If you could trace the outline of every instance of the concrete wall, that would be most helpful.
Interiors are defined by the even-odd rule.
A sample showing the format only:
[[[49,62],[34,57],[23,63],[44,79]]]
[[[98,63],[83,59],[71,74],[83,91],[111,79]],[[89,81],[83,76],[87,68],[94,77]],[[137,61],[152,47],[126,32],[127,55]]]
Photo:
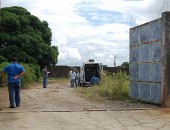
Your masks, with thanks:
[[[170,107],[170,12],[166,12],[162,14],[162,81],[161,85],[162,89],[162,104],[165,106]]]
[[[49,77],[54,78],[68,78],[69,67],[67,66],[55,66],[53,67],[49,67],[48,70],[50,72]]]
[[[144,101],[163,105],[165,101],[164,97],[167,97],[164,94],[165,90],[162,84],[163,83],[165,82],[163,77],[165,64],[163,63],[164,59],[162,55],[164,54],[166,45],[163,47],[164,38],[165,36],[163,26],[163,20],[166,16],[162,15],[162,18],[155,20],[139,26],[130,29],[130,71],[129,69],[130,77],[130,97],[136,99],[138,99]],[[166,42],[167,44],[167,39]]]
[[[111,73],[116,73],[120,71],[124,72],[128,74],[129,74],[129,68],[125,68],[117,67],[103,67],[103,71],[105,71]]]
[[[77,69],[80,73],[80,66],[75,66],[77,67],[71,66],[53,66],[55,67],[50,67],[49,66],[48,71],[50,71],[49,77],[54,78],[68,78],[68,74],[70,69],[73,68],[77,68]],[[128,74],[129,73],[129,69],[128,68],[124,68],[110,67],[103,67],[103,70],[107,72],[114,73],[119,72],[117,71],[122,71],[127,73]]]

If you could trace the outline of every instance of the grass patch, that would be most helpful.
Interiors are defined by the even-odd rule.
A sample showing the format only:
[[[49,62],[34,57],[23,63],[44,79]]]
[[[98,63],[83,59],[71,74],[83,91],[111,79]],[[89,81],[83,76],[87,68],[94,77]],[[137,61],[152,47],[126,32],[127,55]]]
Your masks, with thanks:
[[[48,78],[48,83],[46,84],[60,83],[60,84],[63,83],[68,83],[69,81],[69,79],[65,78]],[[28,85],[28,89],[30,86],[40,85],[43,85],[43,78],[42,77],[36,82],[34,82]]]
[[[69,82],[69,79],[67,78],[49,78],[48,81],[48,83],[65,83]]]
[[[129,82],[128,78],[129,78],[127,74],[123,72],[119,72],[115,74],[109,74],[105,72],[104,71],[101,75],[101,79],[102,79],[99,85],[94,85],[93,87],[83,88],[83,91],[81,90],[80,89],[81,93],[84,92],[87,97],[95,99],[99,99],[103,98],[113,100],[129,100]]]
[[[65,83],[69,82],[69,79],[67,78],[48,78],[48,84],[53,83]],[[39,82],[43,82],[43,78],[40,78]]]

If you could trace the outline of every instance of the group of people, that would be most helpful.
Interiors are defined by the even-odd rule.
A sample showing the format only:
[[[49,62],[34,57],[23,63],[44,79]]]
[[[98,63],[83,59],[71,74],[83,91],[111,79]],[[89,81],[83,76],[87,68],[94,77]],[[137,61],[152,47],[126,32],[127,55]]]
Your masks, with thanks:
[[[12,63],[9,64],[5,66],[2,70],[2,82],[5,82],[5,74],[9,75],[8,76],[8,88],[9,96],[10,106],[8,107],[12,108],[19,107],[20,105],[20,100],[21,82],[21,76],[25,74],[25,71],[23,67],[19,64],[18,65],[18,60],[17,58],[13,58]],[[80,75],[79,71],[75,68],[71,68],[70,72],[69,70],[70,83],[71,87],[78,86],[80,86]],[[51,73],[47,71],[47,66],[44,66],[46,67],[42,70],[43,78],[43,88],[46,88],[47,86],[48,74]],[[94,76],[91,79],[91,84],[92,86],[95,82],[99,82],[99,79]]]
[[[78,86],[80,86],[80,75],[79,71],[75,68],[71,68],[70,72],[69,70],[70,83],[71,87]]]
[[[21,76],[25,74],[25,71],[23,67],[19,64],[18,65],[18,60],[17,58],[13,58],[12,63],[9,64],[5,66],[2,70],[2,82],[5,82],[5,74],[9,75],[8,76],[8,86],[9,98],[10,106],[8,107],[12,108],[19,107],[20,105],[20,99],[21,83]],[[80,85],[80,75],[79,71],[75,68],[71,68],[70,72],[69,72],[71,87],[78,86]],[[47,67],[46,65],[42,71],[43,79],[43,88],[46,88],[47,86],[48,74],[51,73],[47,71]]]

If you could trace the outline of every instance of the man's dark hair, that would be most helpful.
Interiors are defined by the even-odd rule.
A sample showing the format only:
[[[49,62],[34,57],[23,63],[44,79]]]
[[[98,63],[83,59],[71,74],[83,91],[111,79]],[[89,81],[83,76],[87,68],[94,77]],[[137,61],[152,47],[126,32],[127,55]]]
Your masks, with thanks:
[[[14,62],[18,62],[18,59],[17,58],[13,58],[12,61]]]

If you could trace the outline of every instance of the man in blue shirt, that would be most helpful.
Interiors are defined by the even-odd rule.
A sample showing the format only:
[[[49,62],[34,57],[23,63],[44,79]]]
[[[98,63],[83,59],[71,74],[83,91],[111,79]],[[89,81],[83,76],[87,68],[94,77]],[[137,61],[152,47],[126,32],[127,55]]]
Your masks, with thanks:
[[[5,73],[6,74],[8,75],[8,88],[9,96],[10,106],[8,107],[12,108],[19,107],[20,105],[20,98],[21,82],[21,78],[20,78],[25,72],[24,68],[16,62],[18,62],[18,59],[16,58],[14,58],[12,63],[10,64],[9,64],[2,69],[2,80],[6,80],[4,78]]]

